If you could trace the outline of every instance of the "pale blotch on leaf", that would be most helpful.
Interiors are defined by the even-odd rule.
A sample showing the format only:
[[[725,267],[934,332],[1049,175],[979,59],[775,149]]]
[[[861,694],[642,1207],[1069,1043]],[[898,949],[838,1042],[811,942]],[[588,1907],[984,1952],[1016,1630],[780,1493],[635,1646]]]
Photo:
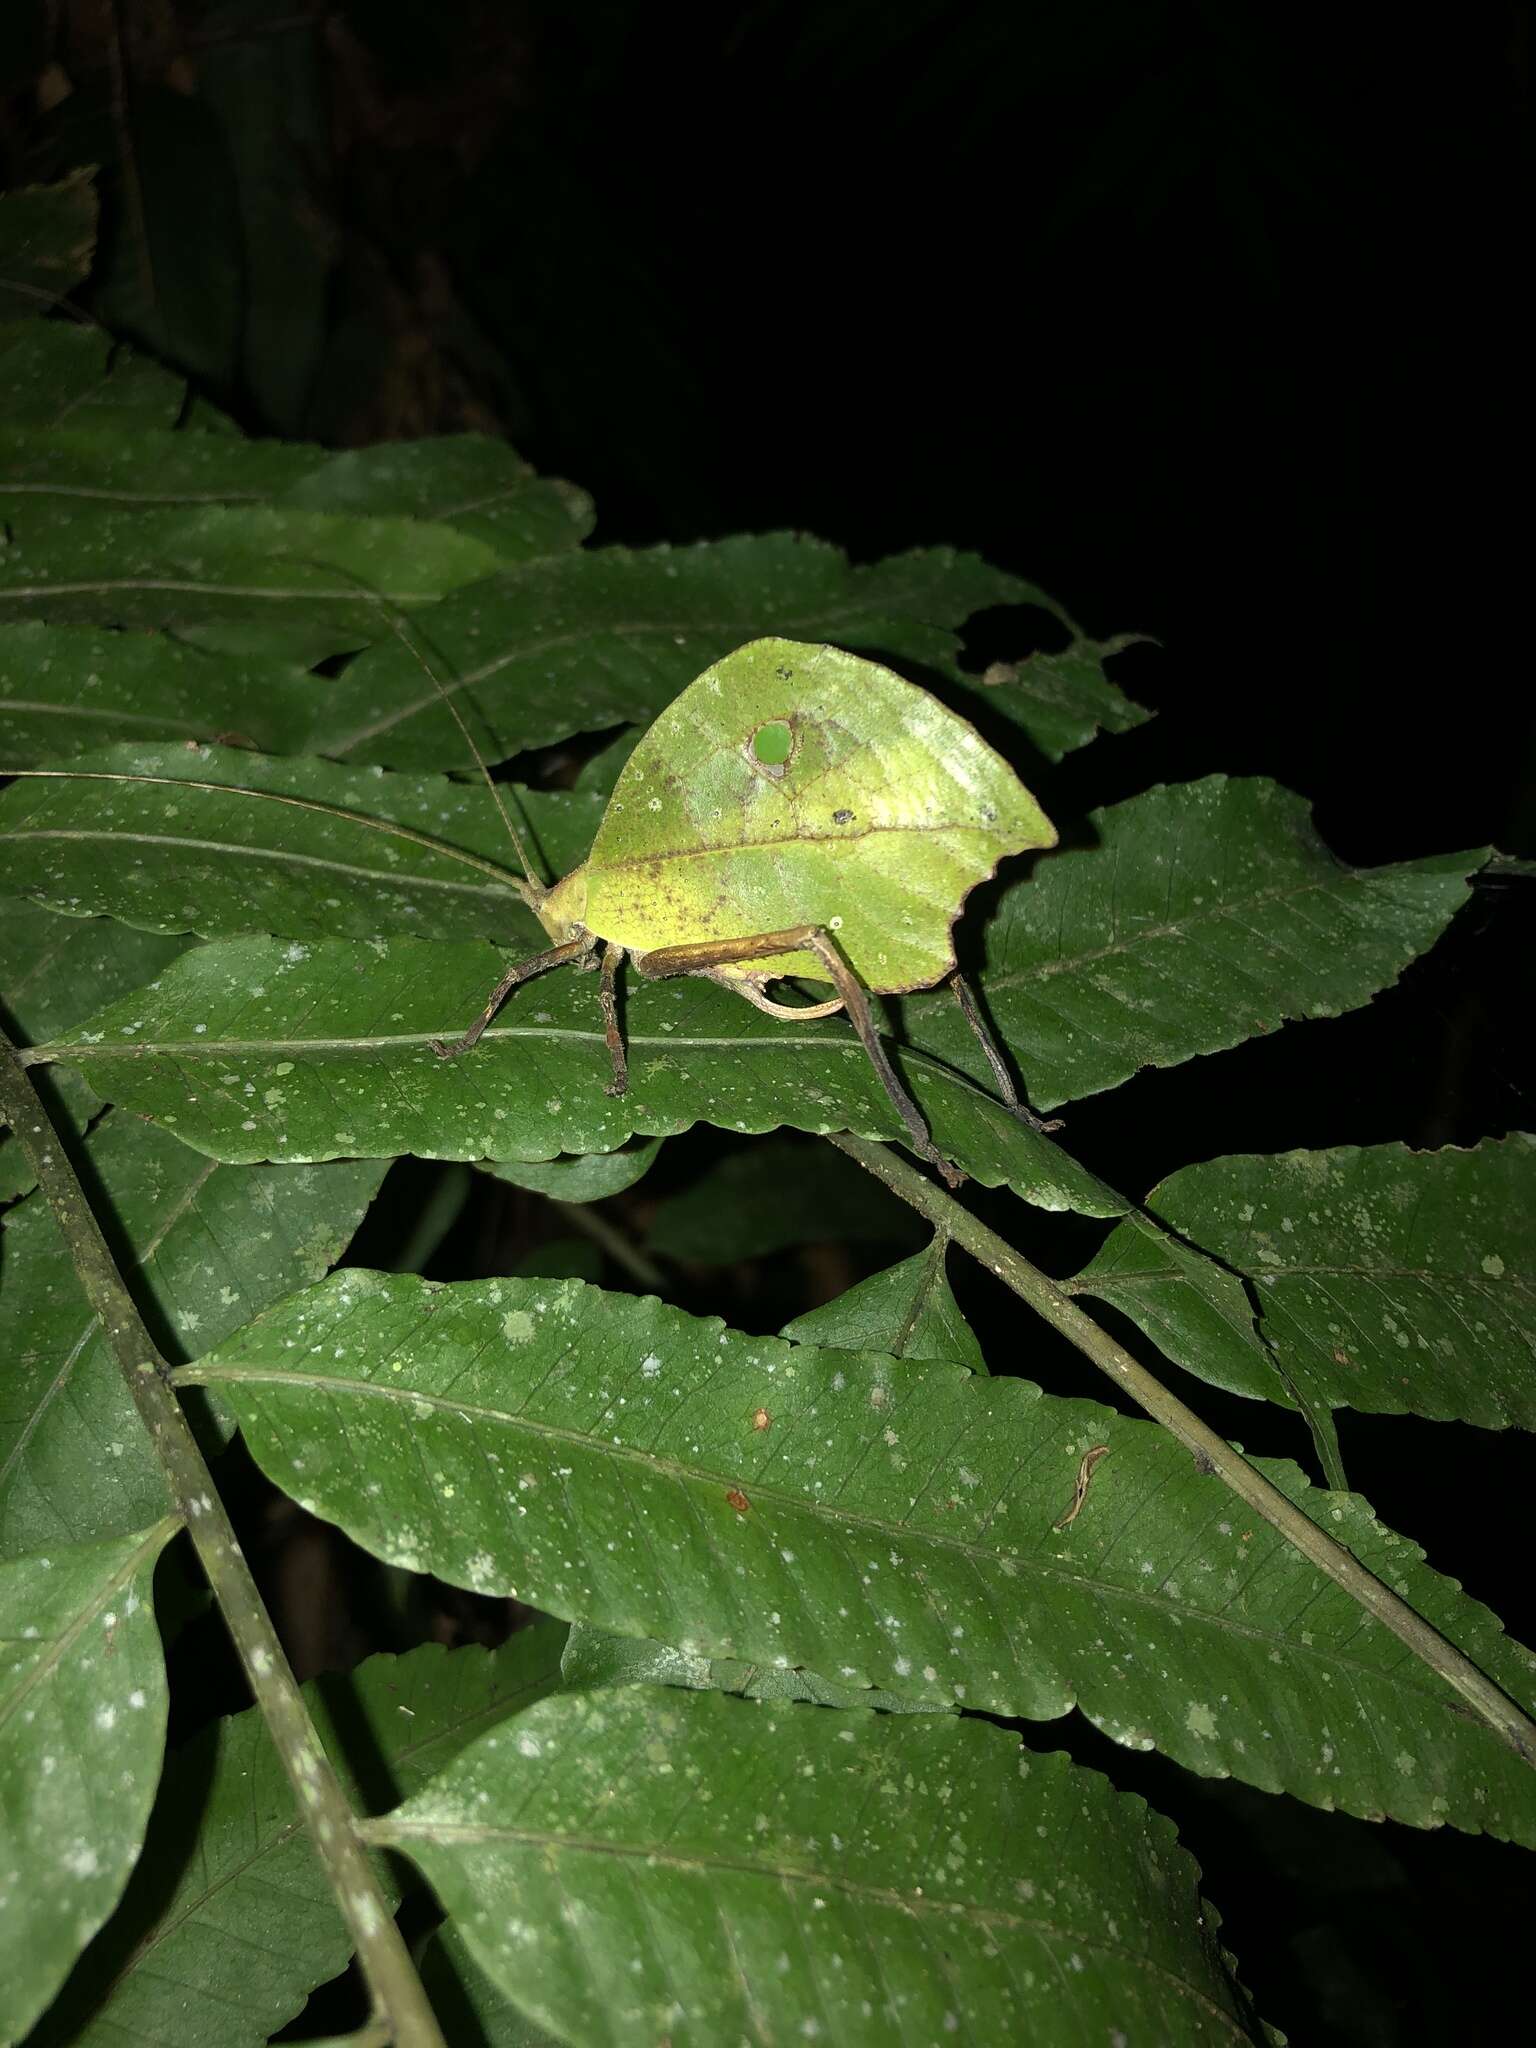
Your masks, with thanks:
[[[501,1325],[504,1337],[509,1344],[520,1345],[530,1341],[534,1331],[533,1319],[527,1311],[513,1310],[503,1317]]]

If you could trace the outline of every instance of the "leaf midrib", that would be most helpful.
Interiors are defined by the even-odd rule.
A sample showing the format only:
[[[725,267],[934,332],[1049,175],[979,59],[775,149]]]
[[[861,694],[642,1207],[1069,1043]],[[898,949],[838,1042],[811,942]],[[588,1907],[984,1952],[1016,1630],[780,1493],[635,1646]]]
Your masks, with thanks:
[[[985,986],[990,994],[1069,973],[1108,958],[1122,956],[1147,943],[1179,936],[1191,929],[1240,913],[1296,899],[1322,890],[1367,885],[1385,876],[1395,881],[1418,872],[1418,863],[1409,862],[1383,870],[1337,867],[1333,873],[1303,883],[1277,886],[1248,896],[1228,900],[1178,919],[1149,926],[1103,946],[986,976]]]
[[[1410,1656],[1396,1670],[1365,1663],[1331,1646],[1305,1645],[1286,1635],[1163,1595],[1054,1565],[1028,1553],[1011,1554],[954,1536],[784,1491],[762,1481],[749,1481],[754,1500],[808,1513],[823,1521],[878,1533],[879,1537],[933,1546],[1010,1574],[1022,1571],[1072,1587],[1092,1597],[1113,1598],[1160,1615],[1171,1615],[1214,1627],[1229,1634],[1356,1671],[1371,1681],[1403,1685],[1402,1668],[1426,1669]],[[266,1367],[209,1365],[196,1360],[172,1374],[174,1386],[301,1388],[335,1397],[350,1394],[410,1407],[416,1420],[422,1403],[453,1417],[503,1426],[552,1443],[567,1444],[685,1484],[733,1489],[741,1484],[740,1472],[694,1466],[627,1444],[615,1444],[571,1429],[414,1388]],[[1410,1689],[1442,1705],[1450,1705],[1431,1688],[1413,1685]]]
[[[493,900],[503,898],[518,902],[511,880],[503,886],[430,875],[419,871],[394,872],[285,848],[248,846],[181,835],[131,831],[119,832],[101,828],[24,827],[0,831],[0,838],[9,843],[30,840],[52,840],[87,843],[100,842],[119,847],[143,846],[175,849],[180,852],[211,854],[219,857],[305,866],[402,890],[415,886],[462,892]],[[445,852],[444,859],[457,857]]]
[[[916,1883],[910,1893],[788,1863],[757,1861],[698,1851],[682,1852],[657,1843],[631,1844],[542,1830],[408,1821],[389,1816],[363,1824],[363,1833],[376,1844],[404,1847],[419,1840],[433,1845],[507,1843],[536,1850],[597,1855],[624,1861],[643,1859],[647,1867],[662,1866],[684,1874],[730,1873],[840,1893],[860,1902],[886,1907],[912,1919],[932,1915],[951,1925],[955,1920],[984,1929],[1031,1933],[1046,1941],[1069,1943],[1109,1955],[1166,1981],[1205,2009],[1240,2040],[1247,2039],[1230,2014],[1189,1981],[1151,1956],[1100,1935],[1057,1926],[1053,1922],[966,1900],[956,1912],[956,1901],[929,1898]]]

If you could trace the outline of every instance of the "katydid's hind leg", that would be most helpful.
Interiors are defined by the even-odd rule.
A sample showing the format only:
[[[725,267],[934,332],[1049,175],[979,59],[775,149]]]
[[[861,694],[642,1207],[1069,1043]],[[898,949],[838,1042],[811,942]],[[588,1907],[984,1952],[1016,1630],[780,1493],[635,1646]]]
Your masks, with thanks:
[[[457,1057],[473,1047],[490,1024],[509,993],[523,982],[550,969],[574,960],[591,951],[594,941],[587,935],[556,946],[512,967],[496,985],[479,1016],[461,1038],[449,1044],[437,1039],[430,1040],[433,1051],[442,1059]]]
[[[708,942],[657,949],[635,957],[635,966],[642,975],[654,979],[676,974],[709,974],[720,966],[807,949],[820,959],[883,1088],[907,1132],[914,1151],[937,1166],[949,1186],[957,1187],[964,1177],[935,1147],[924,1119],[899,1078],[874,1025],[865,991],[826,933],[818,926],[806,925],[729,941]]]
[[[603,942],[599,996],[604,1025],[604,1034],[612,1066],[612,1078],[605,1086],[605,1093],[615,1097],[624,1095],[628,1088],[627,1057],[618,1010],[617,973],[625,957],[624,949],[609,942]]]
[[[958,968],[951,973],[950,981],[960,1009],[985,1056],[1007,1106],[1023,1121],[1039,1133],[1047,1134],[1063,1127],[1063,1119],[1041,1119],[1018,1095],[1010,1069],[981,1015],[973,992]]]

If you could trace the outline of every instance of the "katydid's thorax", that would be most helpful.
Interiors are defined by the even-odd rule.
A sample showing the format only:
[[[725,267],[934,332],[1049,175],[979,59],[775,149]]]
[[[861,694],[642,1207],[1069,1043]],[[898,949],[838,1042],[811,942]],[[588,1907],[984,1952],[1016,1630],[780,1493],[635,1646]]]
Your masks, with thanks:
[[[546,892],[534,907],[544,930],[556,944],[564,943],[586,928],[588,868],[584,862]]]

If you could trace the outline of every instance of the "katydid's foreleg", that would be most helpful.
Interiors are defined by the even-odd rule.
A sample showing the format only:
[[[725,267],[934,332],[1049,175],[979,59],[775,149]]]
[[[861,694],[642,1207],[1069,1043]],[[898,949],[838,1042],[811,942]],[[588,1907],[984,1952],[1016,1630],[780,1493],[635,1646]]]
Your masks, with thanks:
[[[709,941],[654,950],[634,958],[635,969],[651,980],[672,975],[707,973],[721,966],[803,950],[813,952],[823,965],[886,1094],[905,1127],[914,1151],[937,1166],[950,1187],[958,1186],[964,1177],[937,1151],[923,1117],[897,1075],[873,1021],[865,991],[824,930],[808,925],[726,941]]]
[[[588,934],[558,945],[513,966],[496,985],[479,1016],[461,1038],[450,1044],[435,1039],[431,1041],[432,1049],[440,1058],[451,1058],[463,1054],[475,1045],[510,992],[523,982],[550,969],[578,959],[591,951],[595,942]]]
[[[599,997],[604,1024],[605,1039],[612,1064],[612,1077],[604,1091],[612,1096],[622,1096],[628,1089],[627,1057],[618,1012],[616,976],[625,956],[624,949],[609,942],[604,942],[601,960],[601,975]]]
[[[1062,1128],[1062,1119],[1042,1119],[1018,1096],[1009,1067],[982,1017],[973,992],[957,968],[949,978],[958,1004],[990,1067],[1006,1104],[1020,1119],[1042,1135]]]

